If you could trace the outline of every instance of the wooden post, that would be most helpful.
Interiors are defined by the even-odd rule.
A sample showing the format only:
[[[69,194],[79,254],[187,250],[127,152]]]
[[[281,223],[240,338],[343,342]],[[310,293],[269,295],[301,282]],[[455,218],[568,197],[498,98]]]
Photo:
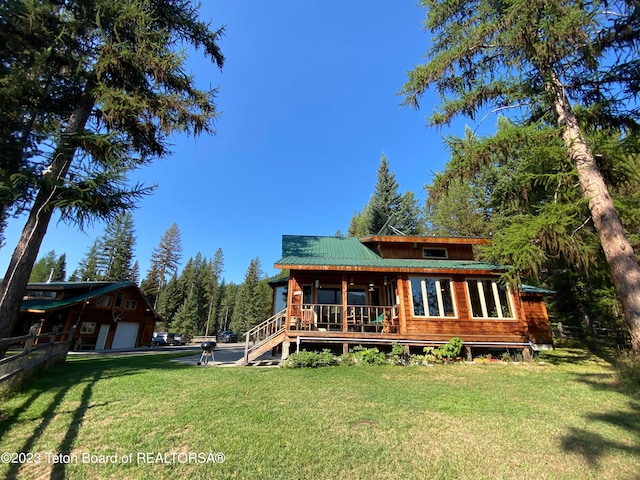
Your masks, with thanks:
[[[286,340],[287,341],[283,341],[282,345],[281,362],[285,361],[288,357],[290,352],[290,341]]]
[[[465,346],[466,356],[466,361],[471,362],[473,361],[472,350],[470,346]]]
[[[29,337],[25,342],[23,350],[24,353],[30,353],[33,347],[34,342],[40,325],[39,323],[34,323],[30,328],[28,333]]]

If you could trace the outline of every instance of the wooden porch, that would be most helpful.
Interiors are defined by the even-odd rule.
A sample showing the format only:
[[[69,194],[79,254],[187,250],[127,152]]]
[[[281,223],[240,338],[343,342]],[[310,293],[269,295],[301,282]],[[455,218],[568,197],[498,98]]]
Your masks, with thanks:
[[[293,331],[300,331],[336,334],[334,332],[349,333],[385,334],[394,333],[399,333],[399,324],[398,310],[396,306],[350,305],[326,304],[304,304],[300,305],[292,305],[287,329]]]

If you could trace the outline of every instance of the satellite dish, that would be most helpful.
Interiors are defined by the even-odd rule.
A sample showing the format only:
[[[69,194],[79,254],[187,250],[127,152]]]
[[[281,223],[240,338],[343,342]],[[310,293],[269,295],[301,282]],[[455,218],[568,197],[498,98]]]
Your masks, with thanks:
[[[396,214],[392,213],[388,219],[384,224],[377,234],[378,236],[385,235],[389,235],[391,230],[391,234],[396,235],[403,236],[407,235],[392,225],[396,220]]]

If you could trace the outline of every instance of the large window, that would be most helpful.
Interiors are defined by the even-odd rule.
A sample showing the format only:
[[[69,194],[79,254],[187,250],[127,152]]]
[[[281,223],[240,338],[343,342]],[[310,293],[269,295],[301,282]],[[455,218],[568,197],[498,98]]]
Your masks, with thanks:
[[[507,287],[489,279],[468,279],[467,282],[473,318],[488,318],[511,319],[513,316]]]
[[[410,277],[411,292],[413,303],[413,316],[444,317],[455,317],[455,312],[451,280],[446,278],[426,277]]]
[[[342,302],[342,297],[340,288],[330,287],[323,287],[317,291],[317,304],[340,305]]]

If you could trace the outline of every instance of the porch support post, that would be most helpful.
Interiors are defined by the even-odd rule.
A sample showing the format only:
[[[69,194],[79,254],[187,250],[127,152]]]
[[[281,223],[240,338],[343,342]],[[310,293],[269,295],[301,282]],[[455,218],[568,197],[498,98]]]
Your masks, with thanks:
[[[398,306],[399,312],[398,311],[400,325],[399,332],[400,333],[405,335],[407,331],[406,314],[407,309],[411,307],[405,303],[405,277],[399,275],[396,283],[397,287],[397,293],[399,297],[400,301]]]
[[[342,316],[341,314],[342,322],[342,332],[348,332],[347,317],[347,299],[348,295],[347,286],[348,285],[347,280],[347,275],[343,273],[342,277],[341,286],[342,310]]]
[[[291,327],[292,306],[295,298],[295,292],[297,285],[297,283],[294,276],[290,274],[288,281],[287,300],[287,307],[285,315],[285,328],[290,331]]]
[[[290,352],[290,346],[291,344],[289,340],[287,340],[282,343],[282,348],[281,361],[285,361],[288,357]]]

